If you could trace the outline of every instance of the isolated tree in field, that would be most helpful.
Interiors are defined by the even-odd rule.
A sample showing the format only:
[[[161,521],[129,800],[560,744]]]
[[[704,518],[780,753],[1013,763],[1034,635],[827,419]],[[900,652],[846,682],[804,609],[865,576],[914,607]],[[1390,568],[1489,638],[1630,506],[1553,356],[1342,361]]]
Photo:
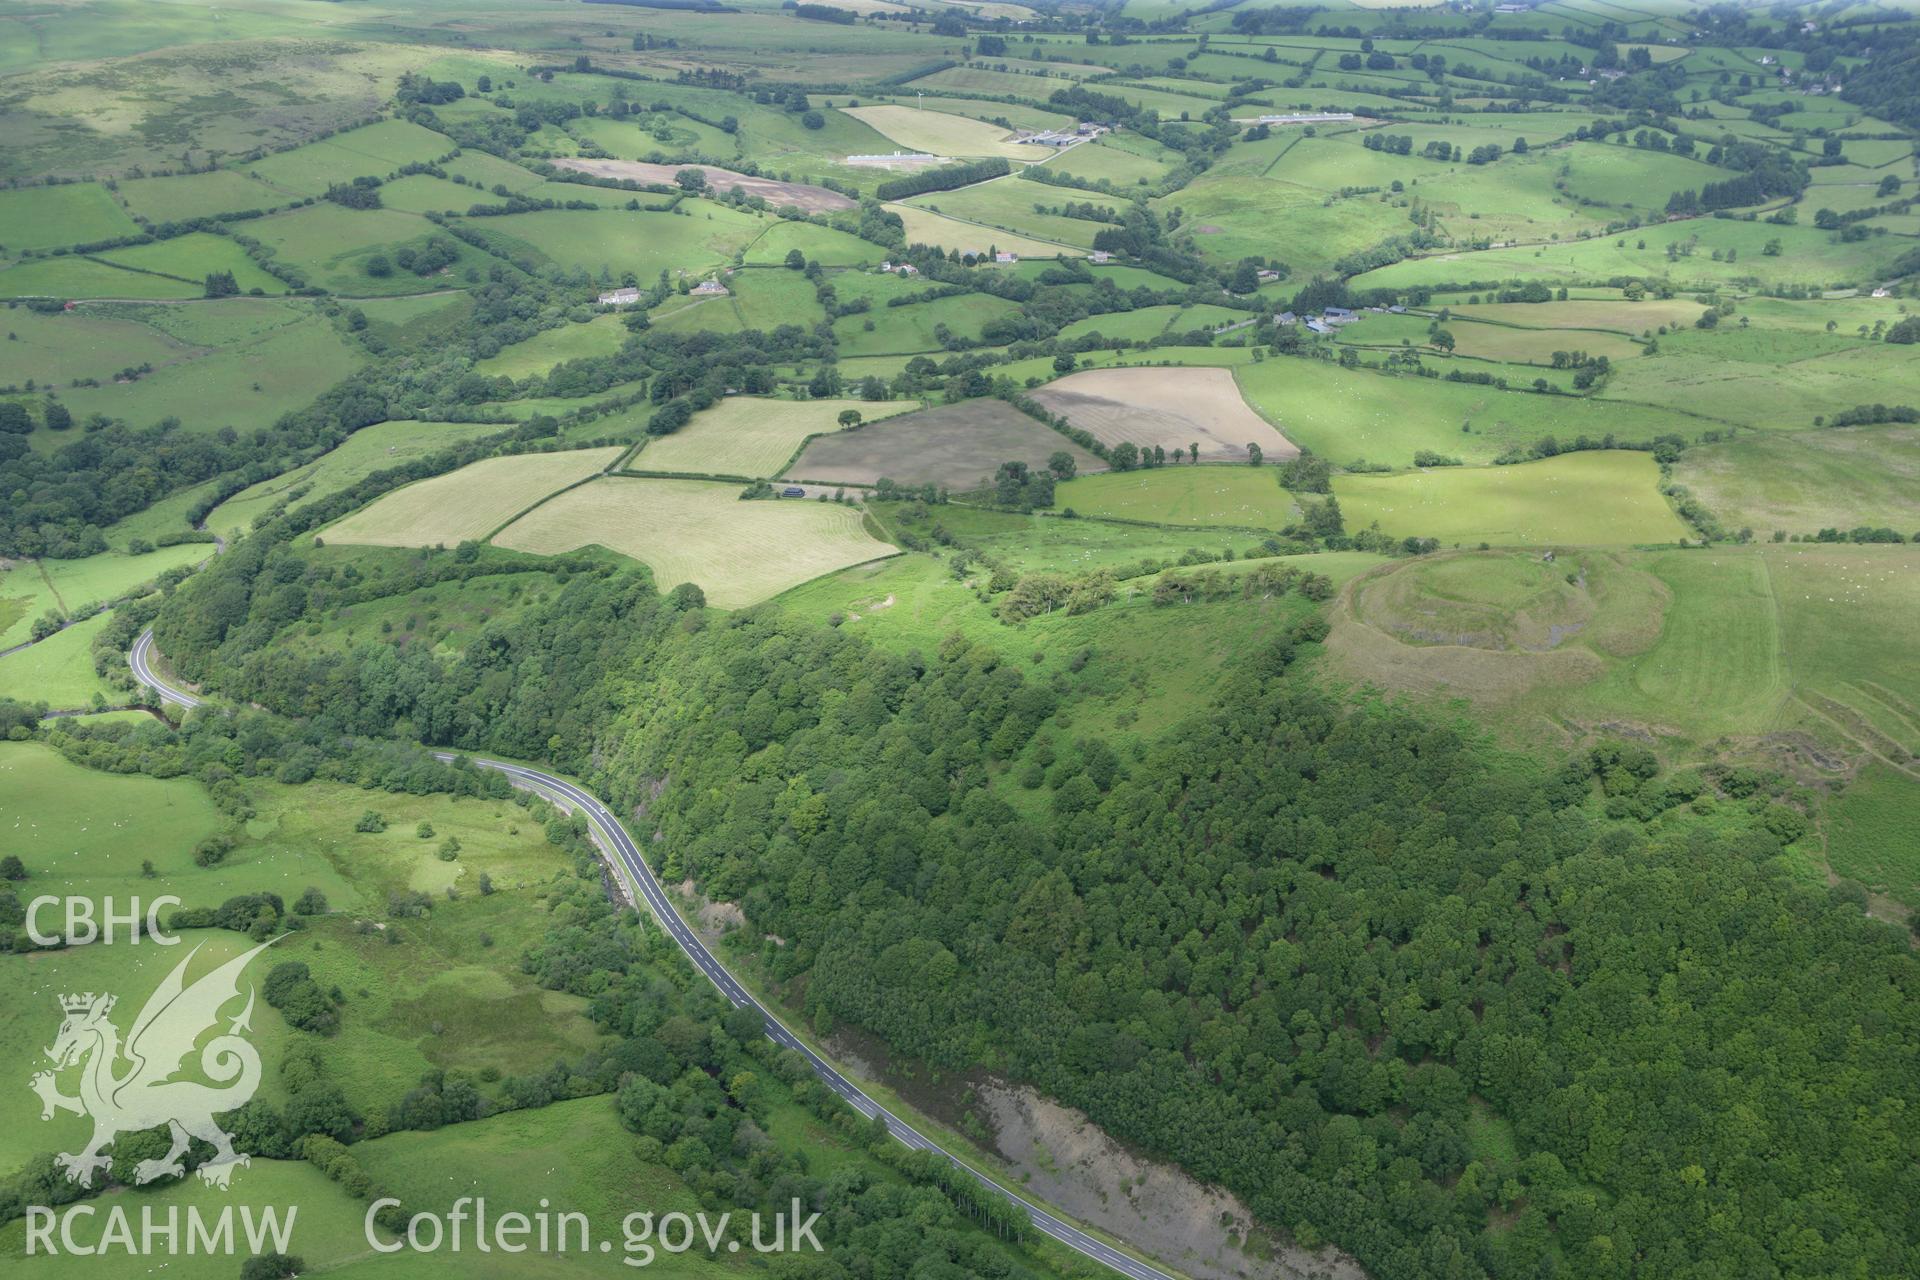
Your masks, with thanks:
[[[0,859],[0,880],[13,881],[21,881],[26,879],[28,874],[20,858],[16,855],[7,855]]]
[[[1071,353],[1062,353],[1055,356],[1052,363],[1054,371],[1059,374],[1066,374],[1072,372],[1076,366],[1076,357]]]
[[[859,410],[850,408],[841,411],[836,419],[842,428],[851,428],[858,427],[862,421],[862,416]]]
[[[696,168],[686,168],[678,171],[675,178],[676,182],[685,192],[696,192],[704,189],[707,184],[706,176],[703,170]]]
[[[1063,450],[1052,453],[1047,464],[1048,469],[1058,480],[1063,481],[1073,478],[1077,471],[1077,465],[1074,458],[1069,452]]]
[[[73,424],[72,412],[65,406],[57,402],[49,402],[45,408],[43,417],[46,427],[53,431],[62,431],[70,429]]]
[[[1112,468],[1117,471],[1126,471],[1134,469],[1139,464],[1139,448],[1131,442],[1124,441],[1110,449],[1108,460]]]
[[[1199,446],[1197,442],[1191,442],[1188,451],[1188,455],[1191,462],[1197,463],[1199,454]]]
[[[1249,464],[1253,466],[1261,466],[1263,461],[1263,451],[1257,443],[1248,443]]]
[[[1430,338],[1431,345],[1438,349],[1451,353],[1456,348],[1456,338],[1450,331],[1443,328],[1434,331]]]
[[[206,298],[219,298],[233,296],[240,292],[232,271],[217,271],[206,274],[203,283],[203,293]]]
[[[1336,497],[1330,495],[1322,501],[1315,503],[1303,503],[1304,523],[1309,532],[1318,537],[1327,537],[1340,534],[1344,529],[1343,517]]]
[[[377,253],[370,256],[363,265],[364,272],[371,277],[380,278],[391,276],[393,269],[392,263],[386,255]]]
[[[785,267],[792,270],[804,270],[806,263],[805,255],[796,247],[787,253],[784,260]]]
[[[825,118],[821,112],[814,110],[808,110],[801,115],[801,122],[804,127],[810,130],[819,130],[824,128]]]

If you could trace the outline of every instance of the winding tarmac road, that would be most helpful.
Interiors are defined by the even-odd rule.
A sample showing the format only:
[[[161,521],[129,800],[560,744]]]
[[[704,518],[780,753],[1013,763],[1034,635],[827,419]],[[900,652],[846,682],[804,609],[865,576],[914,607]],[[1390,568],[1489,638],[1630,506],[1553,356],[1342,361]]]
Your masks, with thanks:
[[[692,962],[736,1008],[751,1006],[761,1016],[767,1036],[780,1046],[802,1054],[818,1077],[865,1117],[884,1116],[890,1133],[910,1148],[939,1152],[954,1166],[977,1180],[983,1187],[1025,1209],[1036,1230],[1134,1280],[1174,1280],[1178,1278],[1119,1251],[1005,1187],[950,1154],[866,1094],[799,1038],[752,996],[710,952],[677,913],[623,823],[595,796],[572,782],[536,769],[471,755],[474,765],[503,772],[514,784],[587,814],[602,847],[619,861],[657,919]],[[187,710],[202,705],[205,699],[170,685],[153,669],[158,654],[150,628],[140,634],[127,657],[135,677],[158,692],[164,701]],[[451,761],[455,753],[435,752],[439,759]]]

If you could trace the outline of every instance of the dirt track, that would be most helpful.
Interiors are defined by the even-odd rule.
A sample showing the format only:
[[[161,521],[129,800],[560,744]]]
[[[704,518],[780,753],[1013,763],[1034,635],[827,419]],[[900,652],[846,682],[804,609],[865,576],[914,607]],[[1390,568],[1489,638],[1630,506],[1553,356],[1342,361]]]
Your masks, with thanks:
[[[702,169],[710,186],[723,193],[737,186],[751,196],[763,197],[776,207],[793,205],[808,213],[833,212],[857,208],[857,201],[823,187],[752,176],[709,165],[677,165],[607,159],[586,159],[568,158],[554,161],[555,166],[603,178],[628,179],[645,184],[674,184],[681,169]]]

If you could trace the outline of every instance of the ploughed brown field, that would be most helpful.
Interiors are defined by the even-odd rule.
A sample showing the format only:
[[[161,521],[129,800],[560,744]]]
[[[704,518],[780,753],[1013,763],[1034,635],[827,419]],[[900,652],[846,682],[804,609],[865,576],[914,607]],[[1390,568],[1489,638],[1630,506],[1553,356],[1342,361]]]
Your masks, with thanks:
[[[1249,444],[1257,444],[1267,458],[1293,457],[1300,450],[1247,404],[1230,370],[1219,368],[1165,368],[1139,367],[1082,371],[1031,392],[1033,399],[1109,446],[1129,441],[1146,450],[1158,446],[1171,450],[1198,444],[1203,461],[1245,461]]]

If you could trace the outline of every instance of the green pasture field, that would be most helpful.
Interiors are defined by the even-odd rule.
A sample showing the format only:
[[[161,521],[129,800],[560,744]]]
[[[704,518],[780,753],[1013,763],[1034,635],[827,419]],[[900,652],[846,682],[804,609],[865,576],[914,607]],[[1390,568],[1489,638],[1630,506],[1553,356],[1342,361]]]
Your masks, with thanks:
[[[322,782],[294,787],[256,780],[247,787],[258,813],[238,830],[239,844],[217,867],[197,867],[191,853],[198,839],[228,826],[197,782],[90,772],[37,743],[0,746],[0,790],[18,796],[16,843],[34,886],[44,892],[101,898],[174,894],[189,906],[216,905],[232,894],[267,891],[290,902],[311,886],[324,892],[330,914],[275,947],[274,959],[300,958],[322,985],[344,993],[340,1032],[327,1041],[329,1074],[357,1108],[376,1114],[398,1099],[431,1067],[532,1072],[601,1042],[579,998],[541,990],[519,969],[518,956],[546,928],[536,897],[568,861],[527,813],[512,802],[384,793]],[[152,983],[186,953],[120,944],[0,961],[24,969],[30,992],[110,988],[137,999],[123,984],[130,972]],[[389,894],[406,888],[435,898],[431,919],[386,924],[405,935],[406,947],[353,929],[355,918],[383,918]],[[69,1137],[63,1125],[27,1125],[26,1108],[39,1106],[24,1090],[25,1104],[0,1103],[8,1133],[24,1133],[26,1149],[0,1137],[0,1167]],[[275,1014],[256,1008],[269,1097],[279,1095],[277,1061],[293,1037]],[[41,1034],[38,1002],[23,1001],[0,1013],[0,1045]],[[211,931],[188,936],[220,957],[251,945],[239,934]],[[370,808],[388,822],[382,833],[356,832],[356,820]],[[457,858],[444,862],[436,851],[449,836],[460,841]],[[473,890],[482,873],[493,883],[491,895]],[[432,837],[417,834],[422,821],[432,824]]]
[[[843,505],[806,501],[741,501],[737,484],[609,477],[564,492],[513,523],[493,539],[497,545],[538,555],[556,554],[595,544],[645,563],[662,589],[688,581],[700,584],[710,603],[719,608],[741,608],[831,571],[896,552],[864,531],[860,511]]]
[[[642,281],[652,281],[661,270],[696,277],[726,262],[743,249],[767,224],[760,216],[707,200],[685,203],[686,213],[607,211],[542,211],[475,220],[472,226],[513,254],[522,246],[536,257],[568,269],[580,268],[596,273],[604,267],[617,276],[631,271]]]
[[[1826,807],[1827,862],[1836,874],[1865,884],[1871,890],[1888,894],[1911,906],[1920,903],[1920,792],[1913,776],[1878,761],[1857,774]]]
[[[568,122],[567,131],[588,141],[615,158],[639,161],[652,154],[681,155],[708,154],[728,155],[733,151],[733,138],[720,130],[673,114],[657,114],[640,120],[605,117],[584,117]]]
[[[867,265],[881,260],[885,253],[880,247],[844,232],[811,223],[783,220],[769,227],[747,247],[744,258],[746,265],[783,264],[787,254],[794,249],[800,250],[808,260],[829,268]]]
[[[596,317],[587,323],[567,323],[557,328],[546,329],[523,341],[502,349],[498,354],[474,364],[475,372],[494,377],[503,376],[518,379],[545,374],[555,366],[569,360],[614,354],[630,335],[618,313]]]
[[[428,423],[400,420],[371,425],[352,434],[340,445],[314,461],[258,483],[225,500],[207,516],[206,527],[230,539],[246,533],[255,519],[288,498],[290,511],[338,492],[375,472],[397,466],[472,438],[507,431],[506,425],[482,423]],[[297,499],[292,497],[295,490],[305,490]]]
[[[1909,763],[1920,750],[1920,670],[1912,661],[1909,621],[1920,608],[1920,561],[1911,547],[1804,544],[1764,547],[1763,554],[1780,619],[1784,659],[1798,700],[1850,743],[1884,759]]]
[[[241,173],[226,168],[190,174],[121,180],[117,185],[118,194],[132,213],[155,223],[188,220],[247,210],[276,208],[289,203],[289,196]]]
[[[1850,335],[1730,328],[1708,332],[1682,331],[1661,339],[1658,354],[1624,364],[1598,392],[1603,398],[1665,407],[1742,426],[1791,430],[1812,427],[1815,419],[1857,404],[1908,404],[1920,379],[1920,347],[1871,343]]]
[[[465,150],[458,156],[442,164],[441,168],[451,175],[464,177],[477,182],[490,194],[495,185],[502,185],[514,192],[523,192],[543,184],[543,178],[509,161],[483,151]]]
[[[87,706],[96,692],[113,702],[122,700],[94,670],[91,642],[111,619],[110,613],[103,613],[67,628],[23,650],[0,657],[0,696],[28,704],[45,703],[53,710],[70,710]]]
[[[1176,206],[1186,212],[1181,231],[1192,234],[1195,249],[1211,262],[1232,264],[1244,257],[1279,257],[1288,262],[1299,279],[1327,271],[1339,257],[1373,246],[1407,226],[1405,212],[1369,197],[1330,201],[1317,191],[1256,177],[1208,172],[1177,192],[1153,203],[1163,216]]]
[[[839,302],[844,304],[865,298],[872,304],[872,313],[884,314],[884,304],[889,299],[921,292],[929,287],[926,281],[916,276],[903,276],[897,272],[882,272],[875,270],[833,272],[828,278]]]
[[[1615,300],[1579,299],[1541,303],[1450,303],[1449,310],[1459,318],[1540,329],[1603,330],[1630,336],[1649,336],[1664,326],[1691,325],[1703,308],[1693,299],[1646,299],[1636,302],[1620,298]],[[1743,305],[1743,313],[1750,308],[1757,299]],[[1600,341],[1597,336],[1582,341]]]
[[[896,104],[840,108],[843,113],[906,150],[953,158],[1000,156],[1011,160],[1036,162],[1054,153],[1052,148],[1010,141],[1011,133],[1002,127],[971,118]],[[888,147],[855,154],[885,153]]]
[[[872,485],[884,477],[912,487],[929,484],[960,491],[988,485],[1001,462],[1016,460],[1043,467],[1054,452],[1066,451],[1082,473],[1101,469],[1100,460],[1063,436],[996,399],[976,399],[907,414],[852,432],[819,437],[809,443],[786,473],[790,479],[828,484]]]
[[[1448,327],[1457,342],[1455,350],[1460,355],[1490,360],[1551,366],[1554,352],[1583,352],[1590,357],[1604,356],[1614,364],[1641,355],[1642,346],[1616,334],[1571,330],[1532,330],[1480,323],[1456,323]],[[1362,325],[1350,328],[1347,332],[1368,327]]]
[[[732,298],[713,298],[697,299],[675,298],[650,314],[651,327],[668,333],[696,332],[737,333],[744,328],[739,309]]]
[[[86,257],[64,256],[20,262],[0,270],[0,298],[12,299],[37,297],[160,300],[198,298],[203,292],[202,284],[126,270]]]
[[[1254,348],[1243,346],[1162,346],[1144,350],[1096,351],[1076,355],[1077,368],[1174,367],[1211,367],[1232,368],[1253,363]],[[1033,387],[1043,385],[1059,377],[1049,357],[1033,357],[996,367],[996,375],[1003,375],[1024,386]]]
[[[1074,117],[1056,111],[1023,104],[982,100],[977,98],[915,93],[909,94],[901,90],[888,94],[860,98],[863,103],[889,101],[910,107],[976,119],[990,123],[1005,120],[1014,127],[1038,131],[1073,126]],[[898,145],[884,139],[882,152],[898,149]],[[869,182],[876,171],[868,169]],[[1047,84],[1049,91],[1057,86]]]
[[[73,560],[12,561],[0,573],[0,650],[28,640],[31,622],[45,612],[69,615],[123,597],[170,568],[194,564],[212,552],[206,544],[182,544],[135,556],[113,551]]]
[[[1047,168],[1084,180],[1111,183],[1120,188],[1153,184],[1162,179],[1178,161],[1174,154],[1146,139],[1129,136],[1108,136],[1090,144],[1080,144],[1047,164]]]
[[[1328,195],[1353,187],[1380,187],[1382,193],[1365,198],[1405,208],[1414,198],[1441,214],[1445,228],[1457,236],[1501,240],[1542,240],[1554,235],[1568,237],[1598,225],[1598,214],[1585,210],[1554,187],[1559,171],[1549,152],[1534,152],[1485,166],[1426,160],[1417,151],[1429,139],[1396,124],[1383,127],[1382,132],[1415,138],[1416,154],[1401,157],[1366,149],[1355,135],[1309,138],[1276,136],[1265,143],[1240,145],[1228,158],[1227,164],[1255,163],[1278,150],[1270,164],[1252,171],[1273,180],[1297,184]],[[1429,133],[1469,148],[1484,141],[1466,131],[1438,129]],[[1396,180],[1405,185],[1402,194],[1388,190]]]
[[[1834,332],[1865,337],[1870,335],[1875,325],[1888,326],[1896,323],[1913,308],[1911,303],[1892,298],[1875,298],[1863,295],[1805,300],[1788,300],[1754,296],[1742,298],[1738,304],[1738,316],[1747,317],[1754,325],[1770,329],[1825,333],[1830,322]]]
[[[264,157],[247,165],[244,172],[275,187],[300,195],[321,196],[331,183],[346,183],[359,176],[385,177],[405,164],[432,162],[457,148],[448,137],[405,120],[384,120],[288,151]]]
[[[1155,527],[1090,518],[1064,518],[1056,512],[1025,514],[950,503],[934,506],[906,503],[875,505],[874,517],[886,531],[905,530],[930,539],[942,531],[1020,572],[1074,573],[1134,566],[1143,559],[1174,561],[1190,550],[1214,555],[1250,556],[1260,552],[1257,536],[1218,530]]]
[[[970,66],[948,68],[909,82],[906,87],[961,96],[980,94],[1045,100],[1051,93],[1072,83],[1073,79],[1063,76],[1048,76]]]
[[[26,250],[40,250],[139,234],[140,230],[104,186],[92,182],[0,190],[0,249],[14,255]]]
[[[1064,326],[1060,332],[1060,338],[1072,340],[1094,332],[1109,337],[1142,341],[1156,337],[1165,332],[1186,308],[1177,304],[1168,304],[1127,311],[1090,316]]]
[[[425,174],[415,174],[381,185],[380,194],[383,207],[400,212],[416,214],[447,212],[463,213],[475,204],[497,203],[498,199],[489,192]]]
[[[1089,194],[1006,177],[953,191],[938,192],[911,198],[909,205],[1022,237],[1031,237],[1090,250],[1097,233],[1113,224],[1036,212],[1035,204],[1052,206],[1089,200]],[[1092,201],[1098,205],[1102,198],[1093,194]]]
[[[237,243],[225,237],[206,233],[193,233],[165,241],[106,252],[100,255],[104,261],[124,267],[181,278],[190,284],[204,285],[205,276],[218,271],[230,272],[241,292],[260,291],[267,294],[283,294],[288,287],[254,263]]]
[[[1388,535],[1434,537],[1446,544],[1605,545],[1672,542],[1691,533],[1658,492],[1659,470],[1649,453],[1590,451],[1505,467],[1444,468],[1389,476],[1340,475],[1333,482],[1349,530],[1376,525]]]
[[[322,535],[328,544],[365,544],[387,546],[449,546],[471,539],[482,539],[556,491],[587,478],[611,465],[624,450],[611,447],[544,454],[521,454],[482,460],[447,474],[420,481],[384,495],[365,508],[328,527]]]
[[[901,217],[907,242],[911,244],[926,244],[965,254],[983,255],[991,250],[1017,253],[1023,257],[1052,259],[1061,256],[1084,256],[1084,250],[1073,246],[1044,241],[942,215],[908,204],[891,203],[883,207]],[[0,275],[0,288],[4,288],[5,275]]]
[[[1276,470],[1265,467],[1214,465],[1169,465],[1148,469],[1081,476],[1056,487],[1056,505],[1086,516],[1116,518],[1185,526],[1220,526],[1244,529],[1278,529],[1293,521],[1293,496],[1279,487]]]
[[[190,529],[188,517],[195,504],[213,492],[216,481],[210,480],[177,491],[155,502],[148,507],[108,526],[103,532],[113,550],[126,552],[133,540],[140,539],[156,544],[166,537],[187,533]]]
[[[243,1241],[241,1205],[258,1215],[269,1206],[280,1210],[280,1221],[288,1220],[287,1207],[298,1206],[289,1244],[310,1267],[327,1266],[328,1274],[377,1277],[394,1273],[381,1257],[369,1250],[363,1226],[367,1205],[349,1195],[314,1165],[298,1160],[273,1160],[256,1157],[250,1166],[234,1173],[230,1191],[205,1186],[196,1177],[138,1191],[138,1203],[125,1205],[137,1232],[141,1212],[150,1212],[158,1225],[176,1219],[185,1227],[189,1210],[196,1210],[210,1223],[229,1207],[236,1208],[234,1235]],[[97,1269],[98,1255],[36,1249],[29,1257],[24,1216],[0,1227],[0,1248],[16,1261],[14,1274],[25,1280],[80,1280]],[[236,1257],[216,1252],[187,1252],[183,1243],[177,1256],[167,1257],[165,1274],[173,1280],[230,1280],[236,1272]],[[424,1278],[477,1274],[464,1255],[420,1254],[407,1259],[407,1274]],[[76,1223],[74,1243],[87,1249],[120,1247],[106,1235],[109,1221],[104,1206],[98,1215]],[[386,1233],[376,1227],[377,1239],[387,1240]]]
[[[1403,261],[1353,278],[1356,288],[1403,288],[1460,281],[1538,280],[1555,284],[1628,277],[1650,280],[1668,279],[1683,285],[1717,285],[1755,278],[1767,283],[1838,287],[1876,281],[1907,246],[1896,237],[1878,237],[1851,244],[1836,243],[1832,235],[1809,226],[1786,227],[1721,219],[1695,219],[1649,226],[1614,236],[1601,235],[1582,241],[1441,254]],[[1783,246],[1780,256],[1765,256],[1764,245],[1777,238]],[[1679,249],[1691,244],[1693,250],[1669,260],[1665,251],[1669,243]],[[1737,255],[1733,262],[1723,260],[1729,248]],[[1715,248],[1722,250],[1722,261],[1711,258]]]
[[[1164,120],[1199,120],[1210,110],[1219,105],[1215,99],[1177,92],[1129,81],[1101,81],[1097,91],[1123,99],[1141,108],[1151,108],[1158,111]]]
[[[1417,450],[1429,449],[1470,462],[1489,462],[1510,446],[1530,444],[1547,435],[1566,440],[1585,434],[1596,440],[1611,432],[1622,440],[1648,440],[1676,429],[1673,414],[1635,405],[1520,391],[1339,368],[1330,362],[1298,359],[1272,359],[1239,366],[1236,376],[1248,401],[1294,443],[1341,464],[1356,458],[1406,467]]]
[[[61,397],[78,419],[99,411],[143,427],[168,416],[178,417],[188,430],[210,432],[229,425],[239,429],[268,425],[284,413],[303,406],[360,366],[365,356],[336,330],[332,322],[307,301],[237,298],[181,305],[101,307],[102,314],[140,321],[192,349],[131,383],[65,390]]]
[[[813,282],[801,273],[785,269],[739,270],[726,281],[733,294],[731,301],[741,320],[743,328],[770,331],[783,324],[809,325],[825,320],[825,313],[818,300]]]
[[[1228,87],[1218,82],[1194,78],[1189,76],[1161,75],[1144,77],[1135,82],[1140,87],[1164,90],[1179,96],[1196,96],[1222,102],[1228,95]]]
[[[832,399],[797,401],[741,396],[727,398],[695,416],[689,424],[673,434],[648,438],[640,452],[627,461],[627,467],[640,470],[768,478],[778,475],[812,435],[839,431],[838,414],[853,409],[868,422],[918,408],[917,402]]]
[[[900,307],[877,306],[866,313],[843,316],[832,323],[843,357],[944,351],[944,345],[934,332],[941,324],[959,336],[978,337],[983,326],[991,320],[1018,315],[1020,305],[985,293],[965,293]]]
[[[1672,192],[1690,189],[1697,191],[1707,184],[1725,180],[1725,171],[1699,160],[1622,144],[1576,142],[1555,149],[1551,154],[1555,169],[1564,172],[1568,190],[1574,195],[1603,205],[1664,211],[1668,197]]]
[[[310,17],[289,12],[157,11],[114,5],[105,10],[39,11],[17,23],[1,57],[16,65],[12,83],[21,105],[3,162],[5,177],[24,178],[49,173],[70,177],[162,170],[250,152],[257,148],[295,145],[320,132],[363,120],[381,109],[400,73],[418,66],[418,54],[401,45],[328,39]],[[65,26],[68,36],[48,31],[49,26]]]
[[[350,295],[414,293],[461,285],[464,270],[491,264],[493,259],[439,232],[423,218],[391,209],[351,210],[323,200],[312,205],[245,223],[245,233],[274,250],[276,260],[301,271],[312,283]],[[396,266],[388,277],[376,277],[366,272],[367,261],[378,251],[390,259],[401,246],[422,247],[433,235],[450,242],[458,252],[457,262],[426,278]]]
[[[194,354],[194,349],[137,320],[93,306],[63,312],[39,313],[20,306],[10,306],[0,316],[0,385],[23,385],[31,380],[43,387],[57,387],[85,377],[108,381],[120,370],[145,364],[158,366]]]

